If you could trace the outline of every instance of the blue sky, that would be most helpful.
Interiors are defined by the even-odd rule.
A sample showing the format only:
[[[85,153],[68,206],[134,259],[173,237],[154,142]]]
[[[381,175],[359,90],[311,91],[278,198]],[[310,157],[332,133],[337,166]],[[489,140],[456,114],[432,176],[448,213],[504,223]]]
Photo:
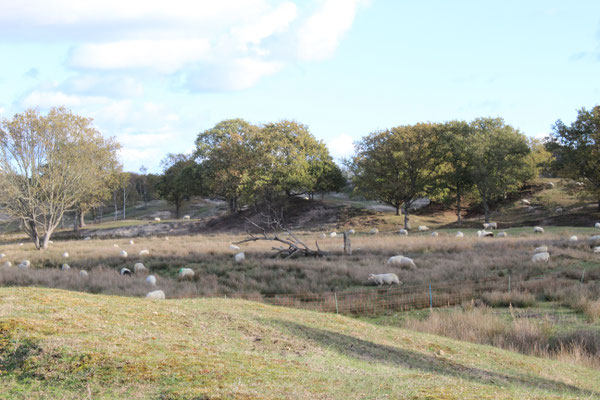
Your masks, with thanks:
[[[105,135],[116,136],[123,146],[121,157],[126,170],[137,171],[141,165],[158,172],[160,160],[169,152],[191,152],[197,133],[226,118],[243,118],[254,123],[293,118],[309,126],[312,133],[327,143],[334,157],[349,156],[354,142],[372,131],[422,121],[469,120],[482,116],[500,116],[529,136],[546,136],[557,119],[572,122],[578,108],[600,104],[600,1],[501,1],[299,0],[144,1],[140,0],[119,1],[29,0],[0,2],[0,117],[7,118],[30,107],[66,106],[81,115],[91,117]]]

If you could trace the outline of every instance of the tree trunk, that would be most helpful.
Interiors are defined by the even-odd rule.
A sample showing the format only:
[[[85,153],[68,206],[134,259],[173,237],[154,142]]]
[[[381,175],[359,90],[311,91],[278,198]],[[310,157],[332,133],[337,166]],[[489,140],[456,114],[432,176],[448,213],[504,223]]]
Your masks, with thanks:
[[[123,220],[127,219],[126,218],[126,191],[124,187],[123,189]]]
[[[31,231],[30,236],[35,245],[36,249],[40,250],[39,236],[38,234],[36,225],[34,221],[29,221],[29,223]]]
[[[85,225],[85,212],[83,210],[79,210],[79,225],[80,227],[84,227]]]
[[[395,215],[398,216],[400,215],[400,207],[401,206],[397,205],[395,207],[396,210]]]
[[[79,210],[77,209],[76,208],[75,213],[73,220],[73,231],[78,231],[79,223]]]
[[[598,201],[598,206],[597,209],[599,213],[600,211],[600,198]]]
[[[457,185],[457,222],[459,227],[461,227],[461,193],[460,186]]]
[[[346,232],[343,233],[344,243],[344,254],[349,255],[351,255],[352,254],[350,237],[348,233]]]
[[[54,231],[50,230],[44,235],[42,247],[44,250],[48,248],[49,241],[52,233]]]
[[[117,195],[117,194],[116,190],[113,194],[114,206],[114,221],[117,221],[118,215]]]
[[[100,208],[99,219],[101,225],[103,222],[103,206],[101,206]]]
[[[485,222],[488,223],[489,223],[489,216],[490,212],[489,211],[489,207],[486,196],[482,196],[482,201],[484,209]]]
[[[405,204],[404,209],[404,229],[409,229],[409,213],[408,208]]]
[[[178,203],[175,204],[175,209],[176,219],[179,219],[180,209],[181,205]]]

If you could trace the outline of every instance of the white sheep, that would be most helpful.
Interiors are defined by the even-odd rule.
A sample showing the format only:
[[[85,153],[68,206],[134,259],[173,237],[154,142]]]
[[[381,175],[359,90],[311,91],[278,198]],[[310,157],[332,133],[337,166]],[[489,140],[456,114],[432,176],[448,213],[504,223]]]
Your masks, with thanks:
[[[134,269],[134,273],[141,273],[147,271],[147,269],[143,263],[135,263],[133,269]]]
[[[3,268],[10,268],[12,267],[12,263],[9,261],[5,261],[2,265]]]
[[[164,300],[165,298],[165,293],[161,290],[155,290],[157,291],[153,291],[146,294],[146,298],[149,299]]]
[[[234,256],[234,258],[235,262],[240,263],[242,263],[245,259],[245,254],[242,252],[238,253]]]
[[[6,254],[2,253],[1,255],[0,253],[0,260],[1,260],[6,257]]]
[[[546,263],[549,262],[550,256],[551,255],[547,252],[542,252],[540,253],[534,254],[534,255],[531,260],[533,263],[544,262]]]
[[[178,272],[178,277],[181,279],[188,278],[192,278],[194,275],[195,274],[193,270],[189,268],[181,268]]]
[[[61,270],[64,271],[70,270],[70,268],[69,264],[65,264],[67,263],[63,264],[62,263]]]
[[[483,223],[483,228],[486,229],[498,229],[498,227],[497,222],[490,222],[488,223]]]
[[[495,233],[487,231],[483,230],[480,230],[477,232],[477,236],[480,237],[493,237]]]
[[[127,268],[122,268],[120,271],[120,275],[126,276],[124,275],[130,276],[132,275],[131,270]]]
[[[576,182],[576,186],[580,186],[580,187],[584,186],[584,183],[582,182]]]
[[[135,242],[132,240],[130,240],[129,243],[130,245],[134,245]]]
[[[353,229],[351,229],[346,232],[349,234],[355,234],[355,230]]]
[[[29,260],[22,260],[20,264],[19,263],[18,268],[23,269],[25,269],[30,268],[31,264]]]
[[[595,246],[600,245],[600,235],[596,235],[591,237],[590,237],[589,241],[591,246]]]
[[[124,250],[123,249],[120,253],[120,257],[122,258],[126,258],[128,257],[128,253]]]
[[[522,199],[521,202],[525,205],[529,206],[531,204],[529,200],[525,199]]]
[[[85,270],[80,270],[79,274],[80,274],[81,277],[88,277],[88,272]]]
[[[408,231],[405,229],[400,229],[399,231],[399,235],[404,235],[402,236],[408,235]]]
[[[145,249],[144,249],[139,252],[139,256],[148,256],[150,255],[149,250]]]
[[[162,220],[158,217],[155,217],[154,220],[155,222],[159,222]]]
[[[535,226],[533,229],[533,233],[544,233],[544,229],[543,228],[539,226]]]
[[[118,248],[119,248],[119,245],[117,244],[113,244],[113,247]]]
[[[455,236],[460,238],[464,237],[464,233],[460,231],[457,231]]]
[[[548,252],[548,247],[546,246],[542,246],[534,249],[534,254],[546,252]]]
[[[436,237],[439,236],[439,233],[435,231],[434,230],[431,234],[432,237]]]
[[[63,258],[69,258],[69,254],[68,252],[64,252],[62,255]]]
[[[170,239],[167,235],[165,238],[165,241],[169,241]]]
[[[556,185],[552,182],[548,182],[548,187],[550,188],[554,188],[555,186]]]
[[[379,233],[379,230],[376,228],[374,228],[370,230],[369,233],[373,235],[375,235]]]
[[[598,246],[594,248],[593,251],[595,253],[600,253],[600,246]]]
[[[576,242],[578,241],[578,237],[575,235],[574,235],[570,237],[569,240],[571,242]]]
[[[148,275],[146,279],[146,282],[151,285],[155,286],[156,284],[156,277],[153,275]]]
[[[501,232],[499,232],[497,236],[498,237],[505,237],[509,236],[507,234],[507,232],[503,231]]]
[[[391,285],[395,284],[400,285],[401,282],[399,280],[396,274],[392,273],[388,273],[384,274],[370,274],[368,278],[368,281],[373,282],[378,286],[387,285]]]
[[[190,215],[184,215],[183,218],[185,220],[190,220],[191,219]]]
[[[596,222],[598,223],[595,223],[595,228],[600,229],[600,222]]]
[[[428,231],[429,229],[429,227],[425,226],[418,226],[418,231],[421,232]]]
[[[387,262],[388,266],[389,265],[400,267],[407,266],[414,268],[417,268],[413,260],[412,259],[401,255],[397,255],[397,256],[390,257]]]
[[[329,235],[329,237],[333,238],[337,236],[337,233],[335,232],[331,232]]]
[[[324,233],[322,233],[318,236],[323,239],[327,237],[328,236]]]
[[[236,251],[240,250],[240,247],[236,245],[231,244],[229,247],[229,250]]]
[[[555,209],[555,213],[561,213],[563,212],[563,208],[562,207],[558,207]]]
[[[91,240],[91,237],[87,236],[89,237],[85,237],[83,240],[87,241]]]

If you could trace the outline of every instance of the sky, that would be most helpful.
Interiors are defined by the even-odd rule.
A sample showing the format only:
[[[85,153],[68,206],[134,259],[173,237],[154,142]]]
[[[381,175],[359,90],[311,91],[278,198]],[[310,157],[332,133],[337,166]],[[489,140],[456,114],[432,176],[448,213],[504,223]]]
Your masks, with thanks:
[[[227,118],[242,118],[256,124],[292,118],[308,126],[312,134],[325,142],[336,159],[353,153],[353,142],[374,131],[425,121],[470,120],[483,116],[501,117],[530,137],[545,137],[559,118],[568,124],[576,118],[578,109],[600,105],[600,0],[463,1],[427,0],[169,0],[15,0],[0,2],[0,118],[8,118],[33,106],[43,112],[62,105],[80,115],[93,118],[94,124],[105,136],[114,136],[122,145],[120,156],[125,170],[137,172],[143,164],[152,172],[160,172],[160,161],[169,153],[193,152],[196,135]]]

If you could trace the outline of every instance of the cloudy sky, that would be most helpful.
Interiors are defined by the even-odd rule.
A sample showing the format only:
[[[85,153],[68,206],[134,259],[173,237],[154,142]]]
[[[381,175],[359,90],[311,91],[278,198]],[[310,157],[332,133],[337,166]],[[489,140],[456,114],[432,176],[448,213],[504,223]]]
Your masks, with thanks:
[[[191,152],[196,134],[225,118],[240,117],[256,123],[292,118],[308,125],[313,134],[327,143],[334,157],[348,156],[352,151],[352,142],[375,130],[422,121],[468,120],[480,116],[500,116],[530,136],[545,136],[556,120],[573,121],[577,109],[600,104],[600,2],[596,0],[463,1],[339,0],[100,0],[17,0],[0,2],[0,117],[8,118],[30,106],[43,110],[60,105],[91,118],[105,135],[116,136],[123,146],[122,159],[126,170],[137,171],[142,164],[158,172],[160,160],[169,152]]]

